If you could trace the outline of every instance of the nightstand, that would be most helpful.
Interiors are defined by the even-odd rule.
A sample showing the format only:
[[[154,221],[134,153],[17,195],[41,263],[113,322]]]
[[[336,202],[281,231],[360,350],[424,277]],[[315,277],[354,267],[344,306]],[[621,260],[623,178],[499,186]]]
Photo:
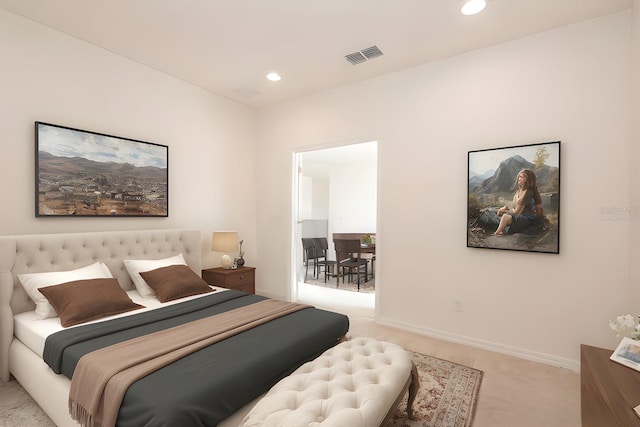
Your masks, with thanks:
[[[215,286],[243,291],[248,293],[255,294],[255,268],[244,266],[236,269],[211,268],[202,270],[202,278],[209,284]]]

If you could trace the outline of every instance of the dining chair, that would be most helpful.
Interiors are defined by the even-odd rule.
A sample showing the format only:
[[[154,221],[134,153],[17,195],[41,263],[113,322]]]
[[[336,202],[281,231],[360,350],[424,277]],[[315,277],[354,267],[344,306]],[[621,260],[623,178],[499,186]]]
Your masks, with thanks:
[[[358,292],[360,287],[360,276],[364,275],[365,283],[368,279],[368,274],[367,270],[368,262],[366,259],[361,258],[361,243],[359,239],[334,239],[334,243],[336,254],[337,267],[342,274],[344,283],[345,272],[349,277],[349,281],[353,280],[352,275],[356,274],[357,286]],[[337,287],[339,287],[339,279],[340,273],[337,276]]]
[[[338,263],[334,260],[328,260],[328,241],[326,237],[320,237],[318,238],[313,238],[314,245],[317,257],[317,265],[318,269],[317,274],[318,278],[321,273],[322,273],[321,268],[324,267],[324,280],[326,284],[327,278],[329,274],[330,266],[332,271],[337,271],[335,266]]]
[[[375,275],[375,263],[376,259],[375,240],[375,233],[367,233],[362,236],[361,241],[361,245],[362,249],[361,257],[369,262],[371,266],[370,269],[370,279],[372,280]]]
[[[309,264],[313,263],[313,277],[316,277],[317,268],[317,264],[318,258],[314,243],[313,238],[302,238],[303,254],[303,262],[305,266],[305,281],[307,280]]]
[[[365,259],[371,265],[370,272],[370,280],[372,280],[375,276],[375,268],[376,254],[374,253],[362,253],[361,255],[363,259]]]

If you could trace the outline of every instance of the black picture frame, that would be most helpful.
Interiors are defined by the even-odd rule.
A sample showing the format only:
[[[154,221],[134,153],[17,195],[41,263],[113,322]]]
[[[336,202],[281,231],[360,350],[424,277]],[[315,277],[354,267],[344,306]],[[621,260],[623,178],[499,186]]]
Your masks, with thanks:
[[[561,166],[560,141],[549,142],[472,151],[468,151],[467,210],[467,247],[474,248],[510,250],[559,254],[560,222],[560,170]],[[520,189],[517,180],[520,173],[524,168],[534,173],[523,172],[524,182],[535,179],[542,204],[536,203],[533,190]],[[514,210],[514,196],[517,191],[522,197],[531,200],[519,204],[518,210]],[[505,216],[500,208],[505,206],[510,207]]]
[[[164,145],[36,121],[35,127],[35,217],[168,217],[168,146]]]

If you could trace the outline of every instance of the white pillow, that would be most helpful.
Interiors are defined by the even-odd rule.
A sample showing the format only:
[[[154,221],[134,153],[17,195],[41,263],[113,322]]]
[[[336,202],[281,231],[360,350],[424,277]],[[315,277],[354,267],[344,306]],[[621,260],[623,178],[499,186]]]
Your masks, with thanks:
[[[26,292],[36,305],[35,313],[42,319],[58,317],[53,307],[37,288],[48,286],[57,285],[73,281],[101,278],[113,278],[112,274],[106,265],[100,262],[95,262],[94,264],[74,270],[58,272],[28,273],[22,274],[18,274],[18,278]]]
[[[145,298],[153,296],[155,294],[153,290],[144,280],[140,274],[140,272],[145,272],[172,265],[187,265],[182,253],[178,255],[162,259],[154,260],[123,260],[125,266],[139,294]]]

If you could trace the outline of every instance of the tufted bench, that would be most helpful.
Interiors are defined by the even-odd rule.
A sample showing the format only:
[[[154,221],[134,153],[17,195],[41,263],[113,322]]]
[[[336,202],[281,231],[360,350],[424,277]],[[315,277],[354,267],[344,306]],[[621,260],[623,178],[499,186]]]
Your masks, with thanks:
[[[408,416],[412,417],[411,408],[418,387],[417,372],[408,352],[394,344],[364,337],[343,342],[328,350],[314,360],[306,363],[276,384],[251,410],[241,422],[240,427],[294,427],[311,426],[334,427],[377,427],[387,424],[405,393],[409,389]]]

